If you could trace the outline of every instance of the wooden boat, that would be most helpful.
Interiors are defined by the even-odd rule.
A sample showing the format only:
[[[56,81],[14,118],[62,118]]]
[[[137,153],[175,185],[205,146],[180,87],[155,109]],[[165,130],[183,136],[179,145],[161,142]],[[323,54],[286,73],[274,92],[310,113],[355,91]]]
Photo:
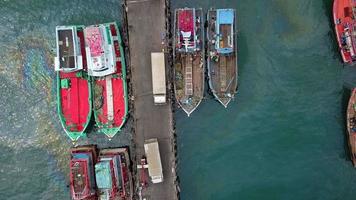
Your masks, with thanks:
[[[94,164],[97,158],[96,150],[96,146],[92,145],[90,146],[82,146],[76,147],[71,149],[70,172],[70,188],[71,196],[73,200],[97,200],[96,189],[94,170]]]
[[[234,9],[209,9],[207,16],[208,23],[207,28],[207,41],[208,39],[207,48],[207,60],[209,84],[210,89],[215,97],[223,106],[227,107],[228,104],[234,96],[237,91],[237,85],[238,71],[237,62],[236,27],[235,22],[236,18]]]
[[[344,63],[352,63],[356,61],[356,17],[356,0],[334,0],[333,7],[333,14],[335,30],[337,38],[338,44],[342,58]]]
[[[186,112],[188,116],[196,109],[203,99],[204,87],[205,50],[204,47],[203,14],[202,9],[188,8],[184,8],[182,9],[176,9],[174,19],[174,47],[173,51],[174,63],[174,86],[176,99],[180,107]]]
[[[76,141],[81,136],[85,135],[85,130],[89,124],[92,112],[91,97],[91,92],[90,77],[87,76],[87,66],[85,52],[83,28],[82,26],[57,26],[56,29],[57,56],[55,58],[55,69],[57,72],[57,105],[59,117],[62,125],[65,131],[72,141]]]
[[[95,166],[96,181],[97,183],[99,194],[99,198],[104,200],[132,200],[133,194],[133,186],[132,177],[130,171],[130,162],[128,150],[127,148],[116,148],[112,149],[104,149],[100,151],[98,163]]]
[[[122,128],[126,120],[128,112],[128,102],[126,76],[126,69],[124,53],[121,37],[116,23],[107,23],[86,27],[84,30],[86,45],[88,68],[88,72],[90,76],[93,76],[93,83],[92,87],[94,91],[93,99],[94,107],[94,115],[96,123],[99,127],[99,131],[105,134],[110,138],[114,137]]]
[[[354,167],[356,167],[356,88],[354,88],[351,94],[351,96],[348,104],[347,115],[347,124],[348,136],[351,159],[353,163]]]

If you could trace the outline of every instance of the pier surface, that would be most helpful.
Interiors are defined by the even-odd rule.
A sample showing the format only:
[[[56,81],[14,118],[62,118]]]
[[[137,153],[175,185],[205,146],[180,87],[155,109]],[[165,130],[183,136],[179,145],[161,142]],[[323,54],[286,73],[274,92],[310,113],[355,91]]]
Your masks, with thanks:
[[[169,90],[167,96],[168,101],[166,105],[154,105],[153,101],[151,69],[151,52],[160,52],[165,48],[166,24],[166,0],[126,0],[126,13],[129,42],[129,46],[131,77],[133,98],[134,116],[134,127],[135,131],[133,138],[135,145],[134,153],[136,158],[134,168],[139,163],[141,158],[144,153],[144,141],[148,139],[154,138],[158,139],[163,171],[163,175],[164,179],[162,183],[155,184],[149,183],[148,187],[142,190],[142,197],[147,199],[162,200],[174,200],[178,199],[177,195],[176,182],[175,163],[172,110],[171,106]],[[136,182],[140,180],[139,173],[137,173]],[[167,72],[170,66],[166,66]]]

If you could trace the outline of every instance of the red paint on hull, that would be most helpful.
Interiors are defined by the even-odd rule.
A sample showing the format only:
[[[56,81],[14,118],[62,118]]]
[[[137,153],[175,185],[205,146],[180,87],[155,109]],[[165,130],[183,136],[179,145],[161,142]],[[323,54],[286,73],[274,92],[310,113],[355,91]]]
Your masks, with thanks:
[[[353,33],[356,28],[356,22],[353,18],[353,12],[352,8],[356,6],[356,0],[334,0],[333,7],[333,15],[335,28],[338,44],[342,58],[345,63],[353,63],[356,59],[356,39]]]
[[[97,200],[96,190],[94,170],[94,164],[97,158],[97,151],[95,146],[83,146],[71,149],[70,172],[70,186],[71,196],[73,200]]]
[[[70,88],[60,88],[61,107],[63,116],[65,119],[66,126],[68,127],[68,131],[80,132],[84,131],[86,124],[88,120],[87,118],[90,113],[91,109],[91,104],[89,100],[89,81],[85,78],[77,77],[77,73],[81,72],[64,72],[60,71],[59,74],[61,79],[69,79],[70,83]],[[76,32],[80,40],[80,46],[82,54],[84,70],[86,70],[86,61],[85,50],[83,30]]]

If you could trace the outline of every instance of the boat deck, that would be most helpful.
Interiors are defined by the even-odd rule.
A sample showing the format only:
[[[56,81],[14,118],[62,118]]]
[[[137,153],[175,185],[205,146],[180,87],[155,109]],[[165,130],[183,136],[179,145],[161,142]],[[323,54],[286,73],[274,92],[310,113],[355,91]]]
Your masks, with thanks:
[[[232,37],[234,36],[231,36],[231,31],[232,27],[231,25],[223,24],[220,26],[220,30],[219,32],[222,36],[220,43],[220,47],[223,48],[230,48],[233,46],[230,44],[231,38]]]
[[[200,54],[181,54],[176,55],[175,70],[175,75],[176,79],[175,80],[176,88],[175,94],[177,99],[183,108],[190,113],[192,111],[198,106],[203,97],[204,83],[204,76],[203,59]]]

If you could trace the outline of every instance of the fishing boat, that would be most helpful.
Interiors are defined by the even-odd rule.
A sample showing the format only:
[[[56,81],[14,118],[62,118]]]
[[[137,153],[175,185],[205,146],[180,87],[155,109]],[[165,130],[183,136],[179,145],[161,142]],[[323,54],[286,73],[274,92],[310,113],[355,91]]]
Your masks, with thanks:
[[[132,200],[133,190],[132,177],[130,171],[130,163],[129,156],[127,148],[116,148],[114,149],[104,149],[100,151],[99,156],[98,162],[95,166],[96,181],[99,193],[99,200]]]
[[[83,26],[56,26],[56,42],[57,46],[56,51],[57,54],[54,61],[55,66],[55,70],[57,73],[57,105],[59,117],[62,125],[65,131],[72,141],[78,140],[81,136],[85,135],[85,131],[90,121],[92,110],[91,100],[92,96],[91,91],[90,77],[87,76],[87,66],[85,50]]]
[[[204,22],[202,9],[188,8],[184,8],[182,9],[176,9],[174,17],[174,46],[173,50],[174,64],[174,86],[176,99],[180,107],[186,112],[188,116],[196,109],[203,99],[204,87],[205,50],[204,45],[204,33],[203,26]]]
[[[348,104],[347,115],[347,127],[348,133],[349,145],[351,157],[354,167],[356,167],[356,88],[354,88],[351,94],[351,96]]]
[[[208,50],[207,60],[209,84],[210,89],[216,99],[226,108],[229,103],[234,97],[234,96],[237,91],[237,79],[238,75],[237,58],[237,54],[235,16],[235,9],[209,9],[207,16],[208,23],[207,28],[207,52]]]
[[[333,14],[335,29],[336,34],[339,48],[341,53],[342,58],[344,63],[353,63],[356,59],[356,23],[355,19],[356,15],[356,0],[334,0],[333,7]]]
[[[82,146],[76,147],[71,149],[70,172],[70,190],[71,196],[73,200],[97,200],[96,189],[94,169],[94,164],[97,158],[96,146],[92,145],[90,146]]]
[[[110,138],[114,137],[122,128],[126,120],[128,112],[127,84],[126,81],[126,68],[124,54],[121,37],[116,23],[107,23],[90,26],[84,29],[86,54],[88,69],[88,74],[93,77],[92,87],[94,91],[93,93],[94,115],[96,123],[99,127],[99,131],[105,134]]]

